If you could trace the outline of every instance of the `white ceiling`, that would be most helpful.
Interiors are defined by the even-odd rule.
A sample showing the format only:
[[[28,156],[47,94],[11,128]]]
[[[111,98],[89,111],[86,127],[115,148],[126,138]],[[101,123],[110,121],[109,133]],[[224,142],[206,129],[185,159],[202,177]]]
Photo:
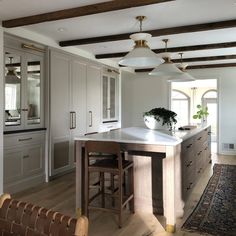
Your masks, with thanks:
[[[27,29],[36,32],[51,38],[57,42],[64,40],[78,39],[108,35],[119,34],[138,31],[139,26],[135,18],[138,14],[147,16],[147,20],[143,24],[143,30],[149,30],[166,28],[171,27],[231,20],[236,18],[236,0],[177,0],[175,1],[135,8],[116,11],[70,19],[42,23],[24,27]],[[42,13],[82,6],[107,1],[103,0],[24,0],[0,0],[0,20],[5,20]],[[148,45],[152,48],[160,48],[164,46],[161,40],[164,38],[170,38],[169,47],[173,47],[193,45],[217,43],[236,41],[236,28],[226,29],[193,33],[189,33],[152,38]],[[97,54],[121,52],[131,50],[133,43],[131,40],[120,41],[94,44],[77,46],[82,49]],[[185,52],[184,57],[198,57],[224,55],[236,54],[236,48],[226,48],[228,49],[206,50]],[[226,63],[226,60],[209,62],[204,64],[217,63]],[[179,58],[178,54],[173,54],[171,58]],[[57,30],[61,28],[65,29],[62,33]]]

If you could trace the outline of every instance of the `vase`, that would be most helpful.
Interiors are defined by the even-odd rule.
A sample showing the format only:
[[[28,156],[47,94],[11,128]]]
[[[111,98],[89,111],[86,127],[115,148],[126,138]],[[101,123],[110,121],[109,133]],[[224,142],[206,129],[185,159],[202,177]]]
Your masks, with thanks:
[[[163,121],[161,118],[160,121],[158,121],[152,116],[144,116],[144,122],[146,126],[150,129],[155,130],[169,130],[169,127],[166,125],[168,124],[162,125]]]

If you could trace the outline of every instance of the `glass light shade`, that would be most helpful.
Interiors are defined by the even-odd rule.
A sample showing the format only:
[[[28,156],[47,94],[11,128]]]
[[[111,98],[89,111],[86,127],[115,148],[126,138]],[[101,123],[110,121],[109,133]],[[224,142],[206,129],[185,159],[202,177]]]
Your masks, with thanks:
[[[15,70],[17,69],[13,67],[9,67],[8,70],[8,71],[5,77],[5,82],[8,84],[17,84],[21,82],[19,77],[17,77]]]
[[[157,67],[150,72],[149,75],[153,75],[163,77],[168,78],[181,75],[183,72],[179,69],[171,62],[165,61],[166,62],[162,64]]]
[[[167,81],[170,82],[184,82],[195,81],[195,79],[190,75],[186,72],[182,72],[182,74],[168,79]]]
[[[129,52],[126,56],[122,58],[119,62],[120,65],[126,66],[134,68],[146,68],[155,67],[163,63],[164,61],[163,59],[156,54],[145,44],[147,40],[151,38],[151,34],[141,33],[135,33],[137,34],[133,34],[129,37],[132,39],[136,42],[136,45],[137,45],[137,42],[142,42],[143,44],[139,46],[135,46],[133,50]]]

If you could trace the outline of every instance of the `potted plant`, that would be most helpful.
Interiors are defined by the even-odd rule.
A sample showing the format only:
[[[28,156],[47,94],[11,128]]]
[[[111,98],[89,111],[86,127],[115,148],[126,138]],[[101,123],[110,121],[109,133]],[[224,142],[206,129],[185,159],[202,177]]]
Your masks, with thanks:
[[[196,114],[194,116],[193,114],[193,119],[201,119],[202,122],[205,122],[208,115],[209,115],[208,111],[208,107],[206,106],[207,107],[202,106],[199,104],[198,103],[197,108],[198,110]]]
[[[171,130],[173,129],[173,125],[177,123],[176,117],[177,115],[176,113],[170,110],[164,108],[158,107],[160,108],[154,108],[147,112],[144,112],[143,117],[144,115],[144,121],[147,127],[151,129],[166,129]]]

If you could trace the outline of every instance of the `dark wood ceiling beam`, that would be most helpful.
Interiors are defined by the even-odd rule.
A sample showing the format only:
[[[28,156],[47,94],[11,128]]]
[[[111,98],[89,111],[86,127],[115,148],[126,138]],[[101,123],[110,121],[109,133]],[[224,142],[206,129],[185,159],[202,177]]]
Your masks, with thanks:
[[[236,63],[223,63],[221,64],[212,64],[200,65],[196,65],[188,66],[187,68],[188,70],[193,69],[201,69],[216,68],[232,67],[236,67]],[[135,69],[135,72],[140,73],[146,73],[150,72],[155,68],[146,68],[144,69]]]
[[[176,53],[177,52],[194,51],[203,50],[218,49],[225,48],[229,48],[236,47],[236,42],[227,42],[223,43],[210,44],[198,45],[188,46],[178,47],[168,48],[168,52]],[[125,56],[128,52],[121,52],[117,53],[101,54],[94,55],[98,59],[100,59],[117,58]],[[162,49],[153,49],[152,51],[156,53],[161,53],[165,52],[165,49],[161,48]]]
[[[183,60],[179,59],[172,59],[173,64],[174,63],[189,62],[207,61],[223,60],[227,60],[236,59],[236,55],[224,55],[220,56],[214,56],[202,57],[186,58],[181,59]]]
[[[193,25],[189,25],[162,29],[158,29],[147,31],[144,32],[149,33],[154,37],[157,37],[166,35],[170,35],[186,33],[198,32],[205,31],[223,29],[236,27],[236,19],[231,20],[218,22],[208,23]],[[67,46],[71,46],[89,44],[93,44],[97,43],[114,41],[125,40],[129,39],[130,34],[134,33],[135,32],[131,32],[129,33],[121,34],[97,37],[81,39],[70,40],[64,41],[59,42],[59,45],[63,47]]]
[[[85,6],[57,11],[41,14],[25,17],[15,19],[7,20],[2,22],[2,26],[8,28],[16,27],[35,24],[40,23],[51,21],[61,20],[71,18],[78,17],[95,14],[103,13],[105,12],[121,10],[131,8],[144,6],[146,5],[162,3],[165,2],[174,1],[176,0],[120,0],[113,0],[115,1],[104,2]]]

